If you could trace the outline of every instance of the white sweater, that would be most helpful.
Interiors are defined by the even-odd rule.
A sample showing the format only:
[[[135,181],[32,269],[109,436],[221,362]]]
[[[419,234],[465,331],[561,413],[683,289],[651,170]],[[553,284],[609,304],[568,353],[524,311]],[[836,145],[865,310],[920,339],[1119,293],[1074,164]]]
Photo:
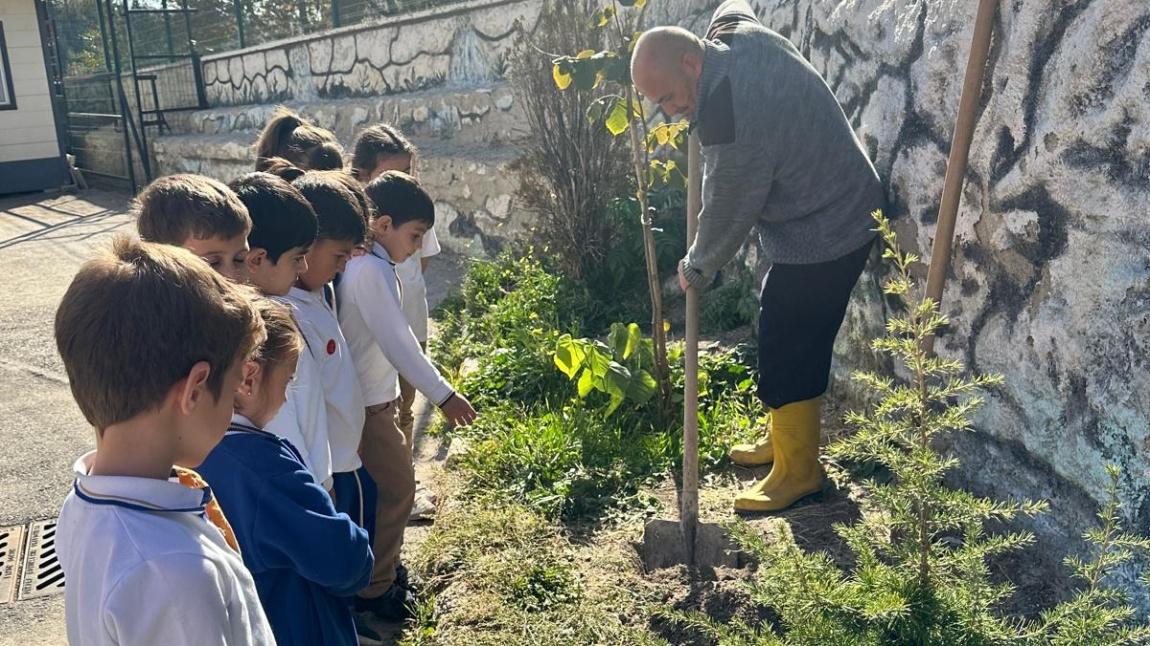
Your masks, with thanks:
[[[204,517],[205,490],[188,488],[178,482],[136,477],[88,475],[94,451],[77,460],[74,488],[63,505],[56,531],[56,547],[66,579],[65,608],[68,642],[73,646],[165,645],[170,646],[267,646],[275,643],[252,578],[239,555],[227,545],[221,532]]]
[[[402,263],[397,263],[395,269],[402,288],[401,298],[403,311],[408,323],[416,337],[422,344],[428,340],[428,327],[429,309],[427,299],[427,287],[422,267],[422,259],[432,257],[441,253],[442,249],[435,233],[435,228],[430,228],[424,236],[422,248]]]
[[[275,417],[265,426],[265,430],[289,441],[300,453],[306,465],[317,483],[330,491],[332,484],[332,461],[322,373],[317,358],[322,349],[311,347],[310,343],[300,354],[294,378],[287,388],[287,400]],[[276,297],[277,301],[287,304],[292,310],[292,315],[298,325],[301,319],[299,309],[295,303],[286,297]]]
[[[391,402],[399,397],[398,375],[402,376],[433,403],[441,405],[451,397],[454,391],[425,356],[403,313],[400,302],[400,290],[395,268],[383,246],[375,242],[371,254],[354,258],[349,261],[338,287],[339,318],[357,369],[364,396],[364,405],[370,406]]]
[[[358,450],[362,434],[365,415],[363,395],[355,364],[338,320],[324,299],[322,290],[310,291],[293,287],[286,298],[295,308],[296,320],[319,367],[320,381],[326,406],[326,414],[332,469],[336,473],[356,471],[361,465]]]

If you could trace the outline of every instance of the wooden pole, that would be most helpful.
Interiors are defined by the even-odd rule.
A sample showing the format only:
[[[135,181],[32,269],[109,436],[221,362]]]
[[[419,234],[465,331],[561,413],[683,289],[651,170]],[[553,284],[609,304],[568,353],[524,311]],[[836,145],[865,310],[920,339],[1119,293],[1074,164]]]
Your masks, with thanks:
[[[991,41],[998,0],[980,0],[977,12],[972,42],[947,166],[927,280],[926,296],[931,299],[941,308],[941,299],[951,258],[956,218],[967,167],[968,159]],[[934,336],[925,339],[924,348],[929,354],[933,352]]]
[[[684,386],[683,459],[682,490],[680,517],[688,566],[695,566],[695,549],[698,524],[698,301],[698,292],[693,286],[686,289],[685,375]],[[702,181],[700,144],[695,134],[689,136],[688,151],[687,236],[688,249],[694,242],[701,205],[701,189]]]

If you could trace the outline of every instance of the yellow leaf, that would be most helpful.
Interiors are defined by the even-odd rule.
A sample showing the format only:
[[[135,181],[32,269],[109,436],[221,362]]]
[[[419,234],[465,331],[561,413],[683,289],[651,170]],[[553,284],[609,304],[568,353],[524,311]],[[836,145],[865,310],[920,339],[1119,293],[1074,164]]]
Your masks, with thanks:
[[[557,87],[561,90],[567,89],[571,84],[573,80],[571,74],[563,72],[560,65],[557,62],[553,67],[552,71],[553,79]]]
[[[596,50],[591,49],[587,49],[578,53],[575,58],[578,60],[582,60],[590,58],[596,54]]]

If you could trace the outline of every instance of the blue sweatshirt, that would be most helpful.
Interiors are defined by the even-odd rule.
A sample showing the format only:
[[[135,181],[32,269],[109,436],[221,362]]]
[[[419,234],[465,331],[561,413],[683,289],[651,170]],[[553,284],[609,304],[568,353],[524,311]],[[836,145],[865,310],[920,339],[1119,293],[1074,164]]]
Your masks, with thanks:
[[[259,596],[279,646],[358,645],[350,606],[346,599],[368,584],[374,563],[367,532],[355,524],[346,514],[337,513],[328,494],[317,484],[293,446],[285,440],[247,424],[242,418],[234,419],[226,435],[197,470],[207,480],[235,532],[244,561],[253,576]]]

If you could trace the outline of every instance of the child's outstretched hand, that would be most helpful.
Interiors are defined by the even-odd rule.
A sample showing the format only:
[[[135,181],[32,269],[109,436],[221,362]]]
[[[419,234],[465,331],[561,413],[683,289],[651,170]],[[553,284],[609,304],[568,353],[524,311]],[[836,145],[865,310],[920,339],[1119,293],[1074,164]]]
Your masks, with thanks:
[[[468,426],[476,419],[477,413],[468,400],[462,394],[456,393],[441,406],[441,410],[450,422],[456,426]]]

